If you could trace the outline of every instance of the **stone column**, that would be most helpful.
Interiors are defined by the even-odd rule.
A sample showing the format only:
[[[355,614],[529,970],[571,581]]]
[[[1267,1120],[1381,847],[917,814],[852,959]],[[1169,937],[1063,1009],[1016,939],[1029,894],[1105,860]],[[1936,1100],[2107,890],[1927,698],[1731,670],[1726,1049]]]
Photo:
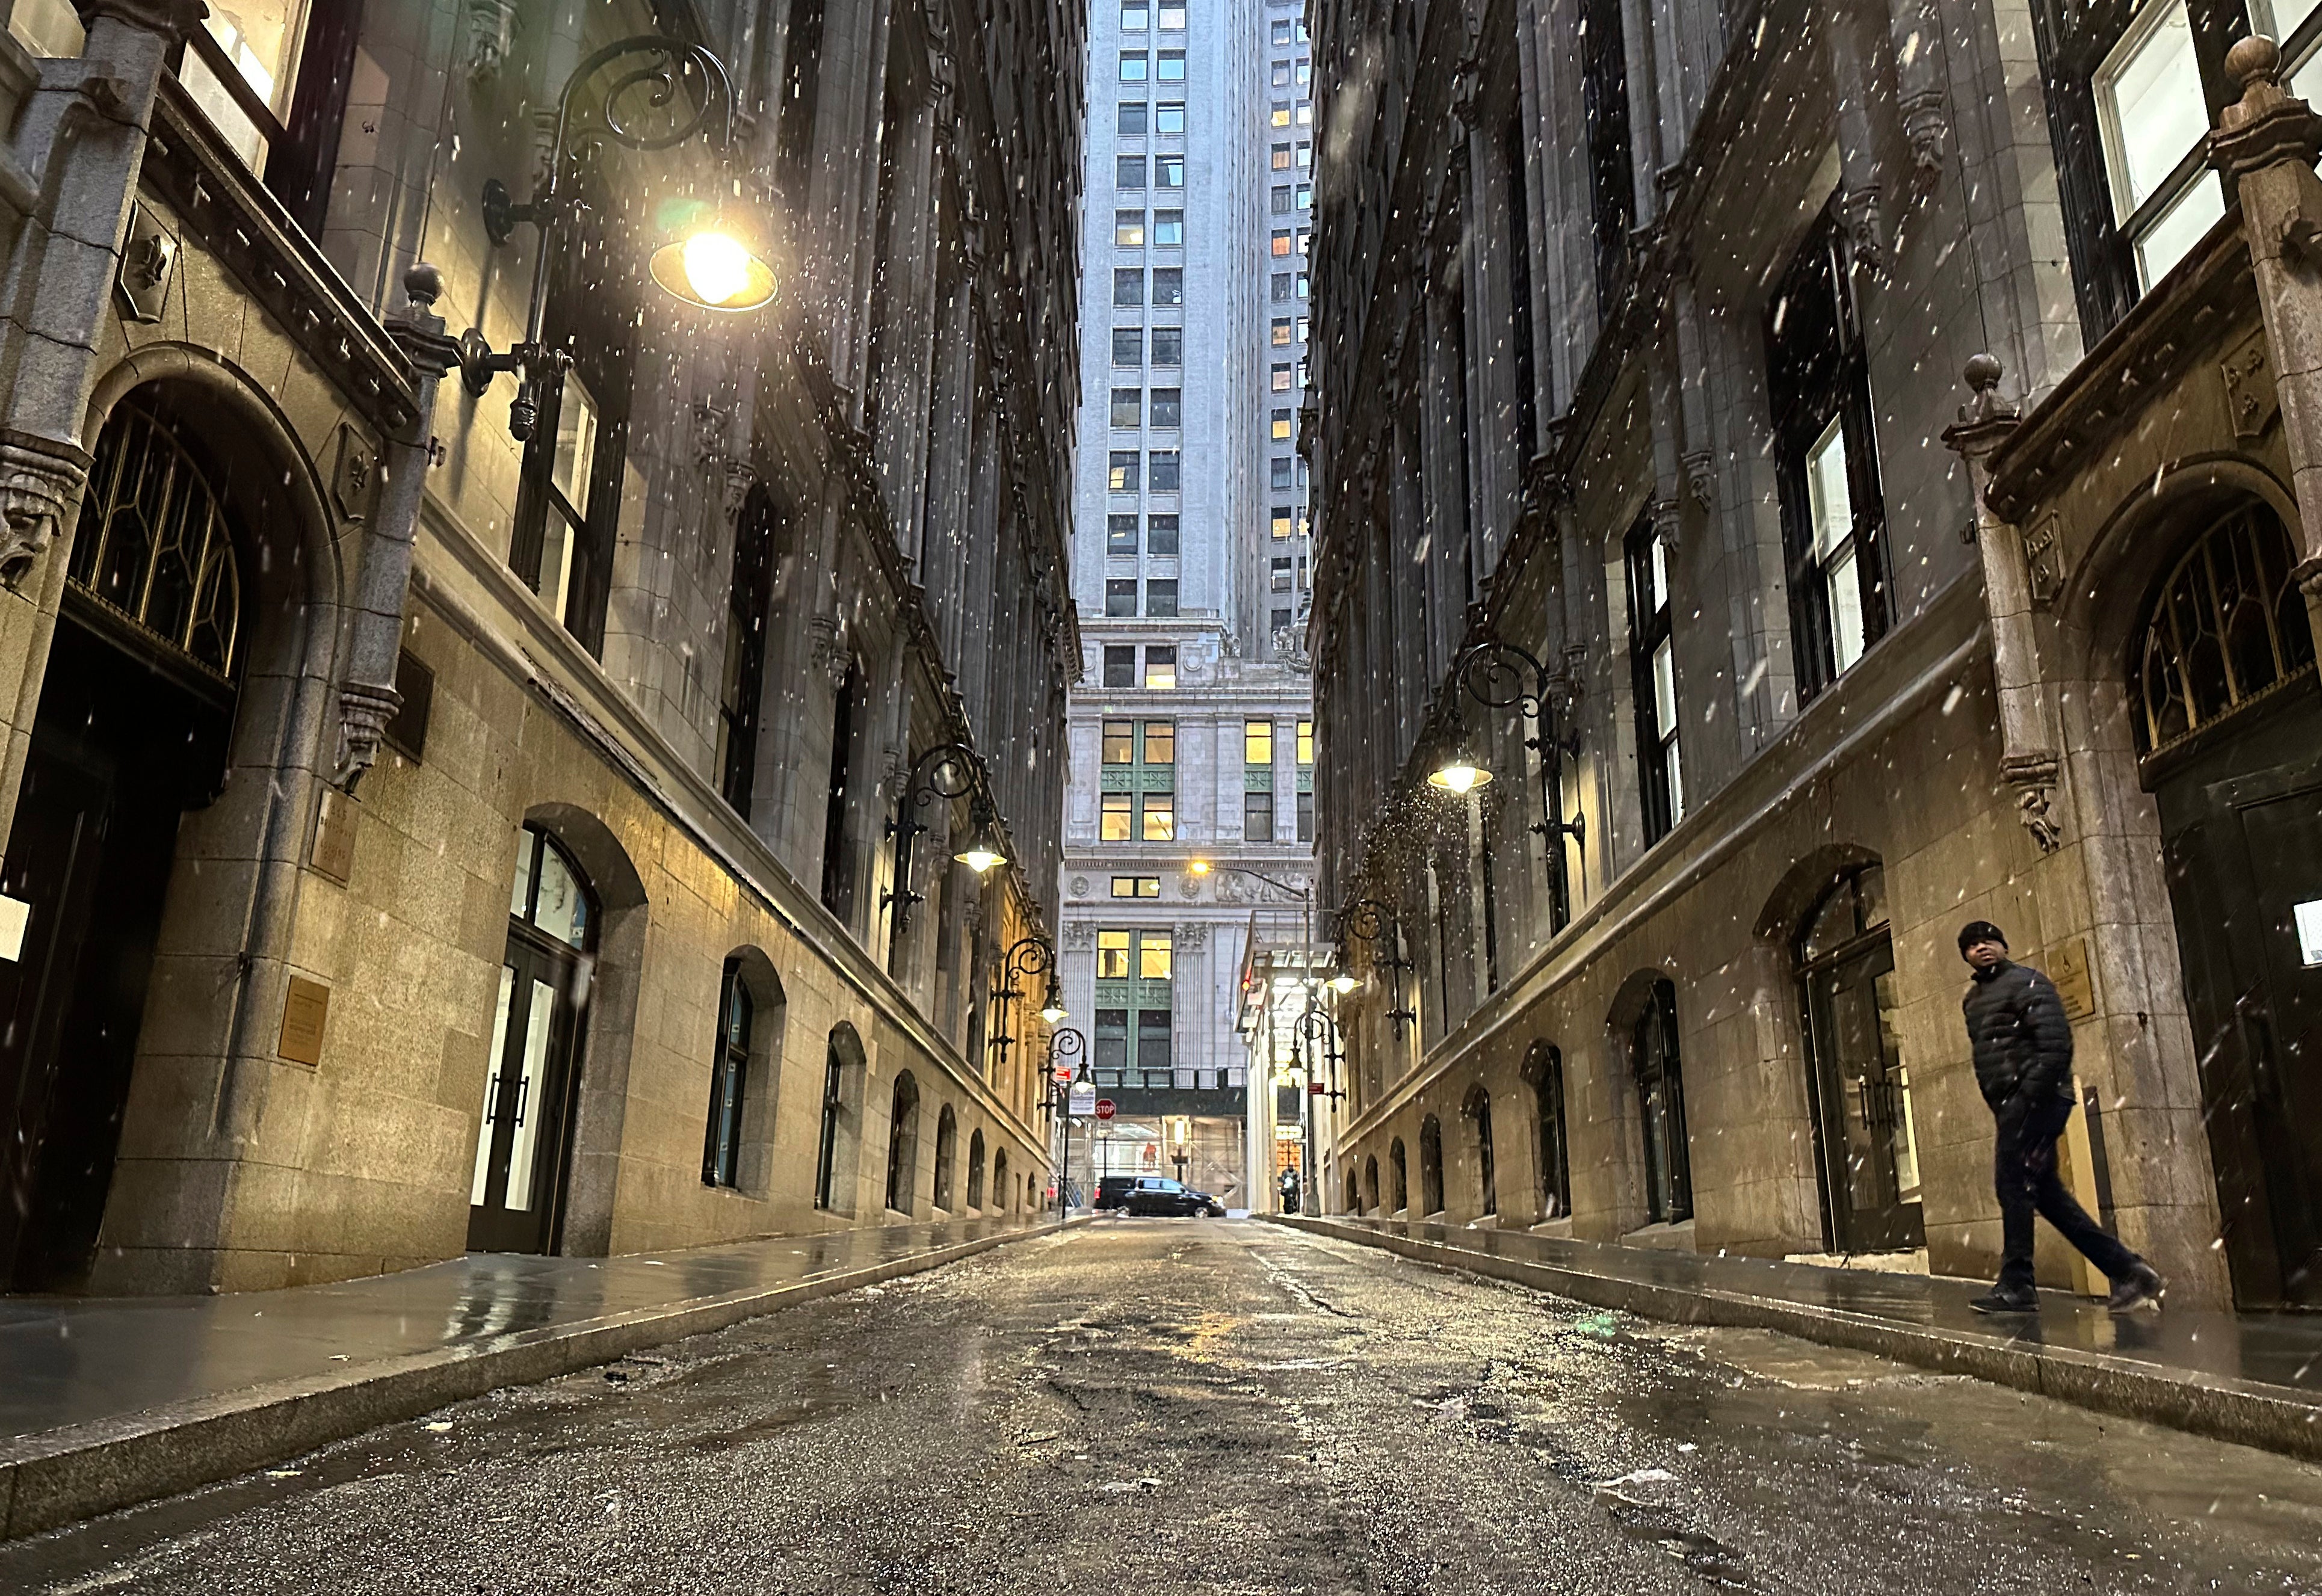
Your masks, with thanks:
[[[2295,570],[2317,633],[2322,633],[2322,182],[2314,167],[2322,151],[2322,117],[2280,87],[2281,52],[2272,40],[2255,35],[2237,42],[2226,56],[2227,71],[2243,85],[2241,99],[2226,107],[2210,141],[2210,159],[2232,186],[2239,201],[2274,373],[2299,515],[2296,529],[2299,560]]]

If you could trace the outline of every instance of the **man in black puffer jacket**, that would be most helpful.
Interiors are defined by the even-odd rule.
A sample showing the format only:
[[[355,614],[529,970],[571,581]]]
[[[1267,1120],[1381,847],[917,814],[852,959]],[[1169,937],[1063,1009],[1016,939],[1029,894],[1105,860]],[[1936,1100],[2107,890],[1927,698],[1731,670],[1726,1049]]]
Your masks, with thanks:
[[[2072,1034],[2056,988],[2042,972],[2010,962],[2004,935],[1990,922],[1975,921],[1961,929],[1958,944],[1974,976],[1962,1005],[1978,1085],[1998,1121],[1995,1178],[2003,1221],[2003,1263],[1995,1290],[1970,1305],[1986,1314],[2037,1310],[2033,1272],[2034,1211],[2045,1216],[2062,1236],[2107,1274],[2115,1286],[2107,1306],[2117,1311],[2161,1299],[2165,1284],[2151,1266],[2096,1224],[2062,1185],[2056,1173],[2057,1143],[2073,1107]]]

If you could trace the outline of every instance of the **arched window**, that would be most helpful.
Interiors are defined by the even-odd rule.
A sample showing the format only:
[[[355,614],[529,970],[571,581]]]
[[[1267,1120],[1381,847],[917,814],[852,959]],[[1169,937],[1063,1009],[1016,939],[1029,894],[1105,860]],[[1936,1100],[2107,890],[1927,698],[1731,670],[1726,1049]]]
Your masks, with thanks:
[[[777,515],[768,491],[761,485],[751,489],[737,521],[728,598],[724,660],[721,672],[718,759],[722,796],[745,819],[750,816],[773,567],[773,534]]]
[[[1815,1117],[1817,1162],[1822,1178],[1827,1245],[1849,1253],[1913,1248],[1923,1241],[1917,1152],[1908,1072],[1899,1048],[1899,1011],[1882,867],[1870,862],[1850,869],[1831,887],[1799,932],[1795,950],[1806,1017],[1807,1082]]]
[[[1421,1196],[1422,1215],[1431,1216],[1442,1212],[1444,1206],[1441,1135],[1440,1119],[1431,1113],[1423,1118],[1420,1131]]]
[[[1379,1206],[1380,1199],[1378,1162],[1376,1155],[1366,1156],[1363,1168],[1363,1191],[1364,1200],[1358,1211],[1376,1211]]]
[[[2217,721],[2315,663],[2314,641],[2302,595],[2291,573],[2296,561],[2288,534],[2272,508],[2255,502],[2244,505],[2204,534],[2161,582],[2137,632],[2129,673],[2133,725],[2140,755],[2160,752]]]
[[[742,978],[740,960],[729,959],[726,963],[721,993],[718,1042],[714,1062],[702,1175],[704,1184],[731,1188],[738,1184],[743,1133],[743,1116],[751,1045],[754,1007],[749,989]]]
[[[983,1206],[984,1184],[985,1144],[983,1131],[979,1128],[972,1133],[969,1147],[966,1189],[966,1207],[972,1209],[979,1209]]]
[[[1350,1167],[1345,1173],[1345,1191],[1346,1211],[1354,1214],[1359,1214],[1361,1210],[1361,1202],[1358,1172]]]
[[[1662,978],[1652,982],[1649,999],[1634,1025],[1632,1062],[1637,1088],[1643,1142],[1646,1208],[1650,1223],[1677,1223],[1691,1218],[1693,1208],[1689,1166],[1689,1151],[1673,982]]]
[[[1482,1214],[1497,1214],[1495,1150],[1490,1096],[1485,1087],[1479,1082],[1469,1090],[1462,1107],[1463,1117],[1468,1121],[1475,1145]]]
[[[1389,1161],[1392,1176],[1393,1212],[1408,1212],[1408,1178],[1406,1152],[1403,1142],[1398,1137],[1392,1141],[1389,1153]]]
[[[1006,1150],[1002,1147],[994,1153],[992,1173],[992,1185],[995,1202],[1001,1211],[1008,1211],[1010,1191],[1009,1181],[1009,1163]]]
[[[887,1170],[885,1204],[888,1209],[903,1214],[910,1214],[915,1197],[919,1092],[914,1075],[907,1070],[897,1078],[892,1096]]]
[[[1534,1091],[1538,1114],[1538,1149],[1543,1219],[1568,1218],[1571,1210],[1570,1172],[1565,1107],[1565,1086],[1560,1051],[1550,1043],[1535,1043],[1526,1057],[1523,1073]]]
[[[230,680],[236,670],[242,597],[238,562],[220,500],[195,458],[155,415],[133,401],[121,406],[101,433],[67,572],[71,584],[109,610],[218,680]]]
[[[847,1153],[850,1172],[855,1166],[852,1148],[842,1144],[842,1133],[847,1112],[847,1090],[864,1062],[860,1042],[850,1025],[842,1024],[830,1032],[822,1098],[814,1206],[823,1209],[836,1209],[841,1195],[846,1195],[851,1210],[853,1190],[842,1194],[839,1166],[841,1153]]]
[[[933,1203],[936,1208],[948,1211],[954,1208],[954,1178],[957,1147],[956,1116],[952,1105],[946,1104],[939,1114],[936,1145],[935,1186]]]

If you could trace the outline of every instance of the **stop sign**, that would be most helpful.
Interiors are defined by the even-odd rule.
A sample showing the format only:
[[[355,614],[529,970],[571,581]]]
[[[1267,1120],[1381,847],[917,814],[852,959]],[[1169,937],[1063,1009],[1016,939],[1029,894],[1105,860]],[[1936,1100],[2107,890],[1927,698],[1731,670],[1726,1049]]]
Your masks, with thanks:
[[[1099,1099],[1094,1105],[1095,1117],[1101,1121],[1108,1121],[1113,1118],[1116,1113],[1116,1105],[1111,1099]]]

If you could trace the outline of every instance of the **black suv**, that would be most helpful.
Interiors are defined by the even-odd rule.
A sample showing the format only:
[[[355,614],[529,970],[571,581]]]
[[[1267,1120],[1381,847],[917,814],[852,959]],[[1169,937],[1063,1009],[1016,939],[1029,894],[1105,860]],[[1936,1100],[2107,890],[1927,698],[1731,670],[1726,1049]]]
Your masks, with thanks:
[[[1193,1189],[1173,1179],[1147,1176],[1136,1178],[1132,1186],[1126,1193],[1124,1209],[1131,1216],[1224,1218],[1226,1209],[1210,1195]]]
[[[1092,1205],[1093,1210],[1099,1212],[1120,1210],[1125,1208],[1129,1193],[1138,1184],[1138,1176],[1115,1174],[1101,1176]]]

